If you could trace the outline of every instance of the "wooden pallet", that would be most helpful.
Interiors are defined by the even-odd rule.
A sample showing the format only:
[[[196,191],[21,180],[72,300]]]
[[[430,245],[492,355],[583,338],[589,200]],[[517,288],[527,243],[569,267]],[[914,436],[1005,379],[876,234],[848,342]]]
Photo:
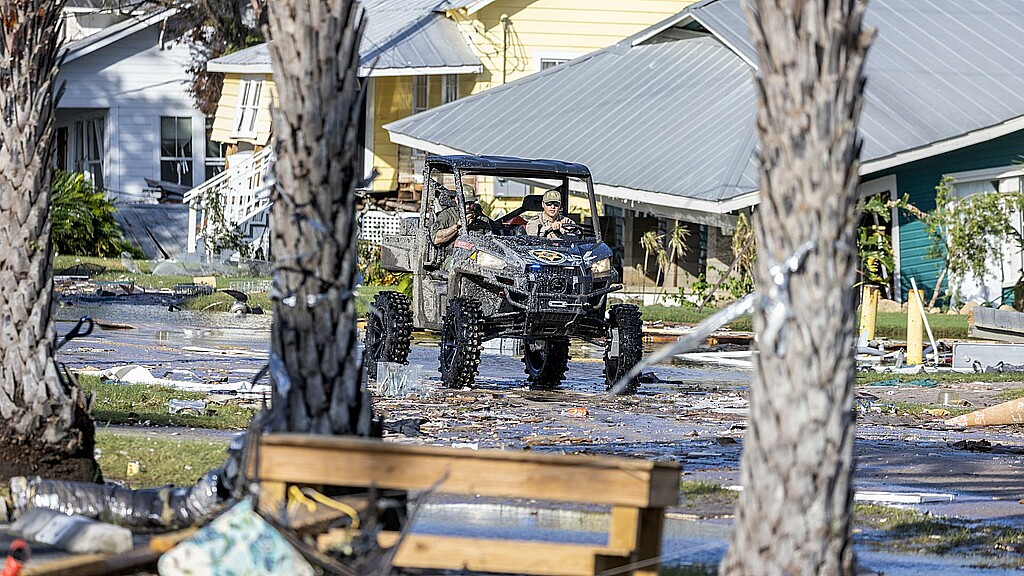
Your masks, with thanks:
[[[678,503],[679,464],[596,456],[564,456],[493,450],[463,450],[435,447],[402,445],[364,439],[287,434],[263,435],[250,474],[259,479],[270,510],[281,503],[289,483],[419,491],[503,498],[526,498],[612,506],[607,545],[602,546],[412,534],[400,539],[398,533],[381,533],[377,540],[385,547],[400,543],[394,561],[398,567],[567,576],[592,575],[614,568],[623,568],[617,573],[653,576],[658,573],[665,507]]]

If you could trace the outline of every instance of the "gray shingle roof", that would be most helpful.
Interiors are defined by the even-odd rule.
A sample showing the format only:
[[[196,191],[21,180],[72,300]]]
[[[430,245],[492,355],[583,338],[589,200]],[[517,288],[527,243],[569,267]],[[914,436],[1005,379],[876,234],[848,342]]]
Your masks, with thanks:
[[[627,41],[525,79],[387,125],[395,138],[433,144],[437,149],[491,154],[560,158],[587,164],[600,184],[719,203],[757,191],[754,122],[756,102],[750,65],[756,62],[740,0],[708,0],[681,12],[679,27],[696,20],[715,36],[691,37],[669,31],[634,47]],[[1024,11],[1012,5],[1015,0],[871,0],[865,22],[880,32],[868,56],[866,102],[861,122],[864,161],[887,157],[1024,116],[1024,59],[1015,56],[1024,53]]]
[[[469,47],[459,31],[455,22],[434,11],[440,0],[366,0],[361,4],[366,11],[367,24],[360,50],[361,66],[367,69],[384,70],[393,69],[480,66],[481,62]],[[223,70],[227,67],[253,67],[268,71],[271,62],[269,51],[265,43],[212,60],[211,70]]]

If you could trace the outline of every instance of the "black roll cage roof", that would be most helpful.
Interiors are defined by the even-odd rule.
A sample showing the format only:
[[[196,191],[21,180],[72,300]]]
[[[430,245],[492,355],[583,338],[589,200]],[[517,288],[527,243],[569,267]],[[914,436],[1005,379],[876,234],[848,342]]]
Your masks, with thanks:
[[[585,165],[554,160],[542,159],[522,159],[513,157],[499,156],[450,155],[446,156],[431,156],[426,159],[426,167],[445,173],[453,173],[457,170],[470,173],[485,175],[496,175],[512,177],[518,176],[539,178],[564,177],[591,178],[591,173]]]

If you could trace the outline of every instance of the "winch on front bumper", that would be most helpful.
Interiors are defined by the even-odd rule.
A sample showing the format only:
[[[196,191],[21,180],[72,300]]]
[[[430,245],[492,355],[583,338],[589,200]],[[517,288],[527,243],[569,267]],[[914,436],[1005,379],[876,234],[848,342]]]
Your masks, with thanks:
[[[621,285],[586,275],[579,266],[539,266],[533,265],[525,272],[526,282],[517,282],[518,287],[506,286],[504,292],[507,303],[521,315],[525,332],[531,336],[546,336],[564,334],[585,337],[600,337],[605,329],[603,314],[607,294],[621,289]]]

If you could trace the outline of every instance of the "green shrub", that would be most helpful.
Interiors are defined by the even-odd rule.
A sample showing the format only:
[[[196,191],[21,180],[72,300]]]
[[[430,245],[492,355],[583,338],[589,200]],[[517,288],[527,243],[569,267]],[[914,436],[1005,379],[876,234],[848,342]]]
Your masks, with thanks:
[[[104,192],[86,180],[83,174],[58,171],[55,175],[51,186],[53,194],[51,202],[52,234],[55,249],[58,253],[88,256],[117,256],[126,251],[134,257],[144,258],[140,249],[124,239],[122,230],[114,218],[115,208]]]

